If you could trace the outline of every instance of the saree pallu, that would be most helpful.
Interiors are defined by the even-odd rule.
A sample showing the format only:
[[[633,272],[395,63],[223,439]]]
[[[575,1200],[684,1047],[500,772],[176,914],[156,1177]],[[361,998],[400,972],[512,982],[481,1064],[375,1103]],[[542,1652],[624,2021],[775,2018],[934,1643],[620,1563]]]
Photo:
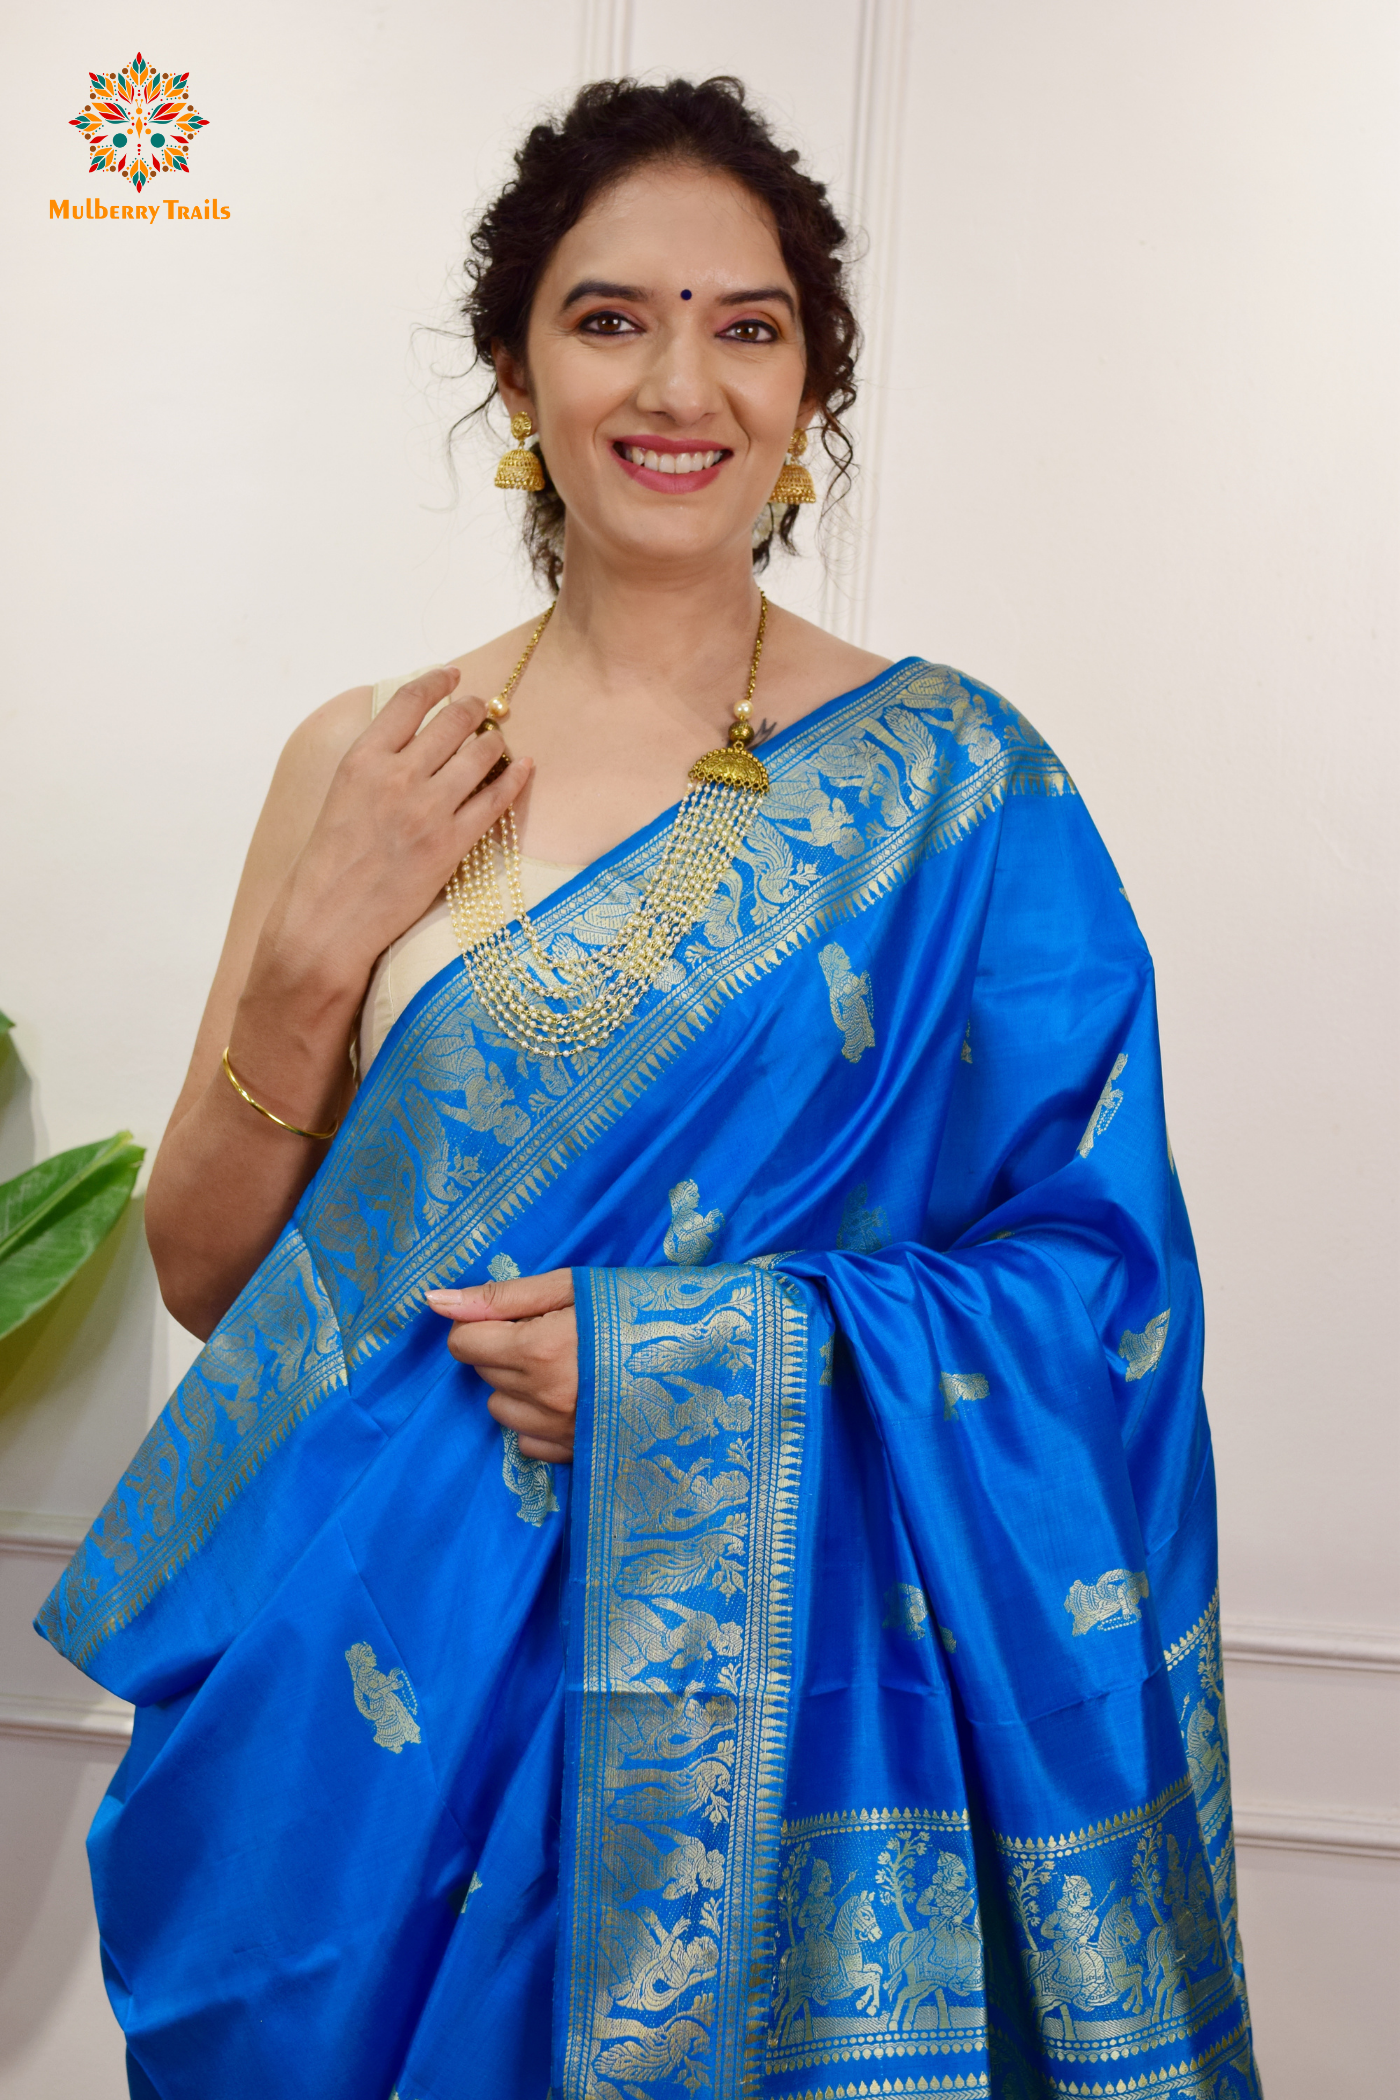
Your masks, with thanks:
[[[40,1630],[82,1669],[138,1705],[133,1742],[89,1839],[107,1979],[141,2088],[165,2099],[674,2100],[938,2093],[1242,2100],[1257,2093],[1237,1928],[1198,1273],[1164,1122],[1149,958],[1114,870],[1054,753],[1008,702],[957,674],[910,659],[766,744],[772,788],[707,916],[602,1052],[545,1063],[518,1054],[475,1006],[461,965],[444,970],[403,1015],[293,1219],[174,1397],[41,1614]],[[580,1406],[573,1468],[526,1461],[422,1304],[426,1287],[572,1267],[580,1330]],[[537,917],[559,957],[605,943],[662,851],[663,819],[555,895]]]

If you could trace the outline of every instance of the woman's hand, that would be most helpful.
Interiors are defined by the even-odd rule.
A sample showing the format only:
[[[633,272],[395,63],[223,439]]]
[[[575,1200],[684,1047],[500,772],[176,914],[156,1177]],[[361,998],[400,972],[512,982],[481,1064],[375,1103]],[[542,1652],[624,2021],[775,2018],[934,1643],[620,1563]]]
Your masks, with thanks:
[[[461,674],[450,667],[427,672],[400,689],[340,759],[310,833],[266,919],[244,1001],[255,1000],[263,972],[275,979],[280,1001],[292,981],[305,977],[328,992],[341,991],[358,1005],[376,958],[428,909],[460,862],[521,791],[531,773],[529,760],[507,761],[499,728],[486,727],[486,704],[475,696],[451,697]],[[424,728],[424,718],[443,700],[449,700]],[[487,776],[501,763],[504,769],[489,783]]]
[[[540,1275],[497,1281],[458,1290],[431,1290],[425,1295],[430,1308],[453,1322],[447,1348],[458,1361],[473,1366],[492,1389],[488,1408],[496,1421],[517,1432],[523,1457],[563,1463],[572,1460],[578,1387],[578,1345],[571,1269],[560,1269]]]

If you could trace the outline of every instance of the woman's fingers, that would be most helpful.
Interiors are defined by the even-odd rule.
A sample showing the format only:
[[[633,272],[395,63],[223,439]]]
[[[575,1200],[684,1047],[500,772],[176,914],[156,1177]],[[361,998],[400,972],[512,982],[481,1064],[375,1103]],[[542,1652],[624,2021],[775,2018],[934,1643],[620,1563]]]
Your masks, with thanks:
[[[474,696],[458,694],[448,701],[417,734],[402,756],[411,761],[418,775],[425,780],[439,773],[446,764],[474,749],[492,748],[496,758],[504,752],[504,745],[498,726],[488,725],[484,703]]]
[[[509,761],[510,756],[500,730],[492,725],[480,732],[469,735],[453,750],[446,753],[430,778],[434,793],[440,793],[444,807],[458,810],[473,796],[497,765]],[[425,736],[438,726],[435,722]]]
[[[503,772],[471,793],[456,811],[453,821],[456,859],[459,863],[514,803],[529,783],[534,770],[533,759],[518,758],[510,761]]]
[[[533,1318],[574,1305],[573,1272],[566,1267],[532,1276],[488,1280],[480,1284],[456,1289],[434,1289],[425,1294],[433,1310],[457,1322],[485,1321],[502,1322]]]
[[[364,734],[367,739],[395,749],[403,749],[412,742],[426,714],[456,689],[461,674],[454,665],[429,670],[400,687],[380,711]]]
[[[447,1340],[450,1355],[476,1369],[491,1386],[517,1396],[529,1398],[563,1412],[572,1413],[577,1397],[577,1334],[571,1307],[529,1321],[456,1323]]]
[[[564,1422],[524,1401],[493,1391],[488,1400],[488,1411],[504,1427],[515,1430],[525,1456],[548,1458],[551,1462],[565,1460],[573,1456],[573,1421]]]
[[[428,1305],[453,1322],[448,1339],[448,1350],[456,1360],[475,1368],[491,1390],[488,1405],[495,1419],[517,1432],[524,1456],[559,1463],[571,1461],[578,1386],[578,1345],[571,1270],[563,1269],[532,1277],[495,1280],[462,1290],[429,1291]]]

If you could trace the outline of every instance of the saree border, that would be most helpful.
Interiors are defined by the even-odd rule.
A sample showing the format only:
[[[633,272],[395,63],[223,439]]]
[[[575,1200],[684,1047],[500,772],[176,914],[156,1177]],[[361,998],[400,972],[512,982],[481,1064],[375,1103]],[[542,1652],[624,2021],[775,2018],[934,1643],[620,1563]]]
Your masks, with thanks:
[[[584,1520],[575,1538],[575,1578],[584,1577],[575,1680],[581,1688],[572,1845],[565,1848],[563,2093],[584,2096],[600,2071],[635,2091],[671,2092],[699,2055],[711,2091],[738,2100],[761,2093],[793,1658],[794,1583],[809,1355],[807,1303],[798,1286],[751,1264],[679,1272],[588,1270],[594,1408]],[[728,1592],[703,1591],[706,1612],[743,1611],[719,1623],[743,1630],[738,1662],[690,1658],[684,1700],[687,1712],[708,1692],[714,1712],[732,1715],[732,1744],[704,1741],[687,1758],[637,1734],[638,1716],[669,1714],[666,1697],[619,1660],[641,1594],[686,1594],[698,1585],[643,1590],[636,1568],[663,1558],[646,1526],[649,1456],[668,1435],[653,1406],[644,1420],[630,1353],[649,1344],[648,1315],[664,1315],[664,1328],[722,1320],[751,1337],[729,1366],[707,1359],[705,1375],[725,1398],[709,1437],[677,1437],[691,1476],[719,1459],[748,1469],[748,1497],[709,1538],[723,1544]],[[627,1788],[659,1777],[627,1759],[672,1757],[674,1780],[705,1746],[731,1773],[727,1816],[656,1806],[651,1822],[660,1853],[680,1842],[697,1848],[722,1861],[722,1894],[705,1902],[694,1884],[701,1932],[688,1946],[710,1950],[668,1998],[652,2000],[641,1985],[619,1993],[616,1978],[628,1966],[627,1931],[637,1929],[617,1891],[626,1883],[630,1834],[649,1826],[634,1810],[614,1820],[609,1807]],[[617,2004],[668,2015],[661,2026],[615,2015]],[[664,1928],[684,1950],[693,1914]],[[608,2050],[633,2056],[625,2072],[609,2069]],[[683,1551],[695,1541],[671,1538],[671,1551]]]
[[[169,1578],[204,1544],[222,1514],[299,1422],[348,1381],[334,1311],[300,1233],[289,1225],[260,1273],[247,1322],[227,1316],[156,1421],[34,1621],[38,1630],[77,1667],[84,1668],[102,1646],[143,1610]],[[262,1349],[263,1329],[279,1328]]]
[[[1137,2100],[1217,2100],[1216,2076],[1224,2070],[1237,2071],[1250,2082],[1247,2089],[1253,2093],[1254,2068],[1247,2016],[1242,2014],[1235,2027],[1199,2054],[1139,2074],[1090,2082],[1057,2077],[1045,2063],[1036,2066],[1037,2083],[1058,2100],[1091,2100],[1091,2095],[1116,2100],[1118,2096],[1137,2096]],[[870,2078],[843,2084],[827,2084],[784,2096],[784,2100],[863,2100],[868,2096],[909,2096],[959,2092],[966,2096],[990,2096],[996,2090],[1007,2091],[1002,2073],[995,2069],[986,2072],[888,2079]]]

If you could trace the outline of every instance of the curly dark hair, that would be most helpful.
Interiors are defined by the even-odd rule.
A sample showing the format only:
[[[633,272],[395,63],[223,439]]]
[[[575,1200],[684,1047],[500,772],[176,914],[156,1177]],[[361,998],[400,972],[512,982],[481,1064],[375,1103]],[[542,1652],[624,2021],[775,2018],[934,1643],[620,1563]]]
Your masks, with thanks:
[[[846,232],[828,201],[826,187],[800,169],[798,152],[780,147],[736,78],[719,75],[696,84],[679,78],[657,87],[626,78],[586,84],[558,120],[534,125],[515,156],[516,175],[483,212],[471,235],[463,313],[479,364],[493,373],[487,393],[461,422],[483,415],[497,395],[492,351],[502,345],[523,367],[529,318],[538,283],[554,248],[599,193],[648,162],[678,162],[727,172],[745,185],[772,214],[784,261],[797,288],[807,361],[807,392],[822,403],[821,443],[835,470],[825,498],[829,507],[848,487],[854,448],[841,418],[855,400],[854,370],[860,338],[846,283]],[[528,498],[523,538],[536,575],[556,591],[562,571],[565,508],[541,455],[547,486]],[[754,541],[754,568],[766,567],[774,538],[791,550],[798,507],[789,504],[778,517],[771,508]]]

